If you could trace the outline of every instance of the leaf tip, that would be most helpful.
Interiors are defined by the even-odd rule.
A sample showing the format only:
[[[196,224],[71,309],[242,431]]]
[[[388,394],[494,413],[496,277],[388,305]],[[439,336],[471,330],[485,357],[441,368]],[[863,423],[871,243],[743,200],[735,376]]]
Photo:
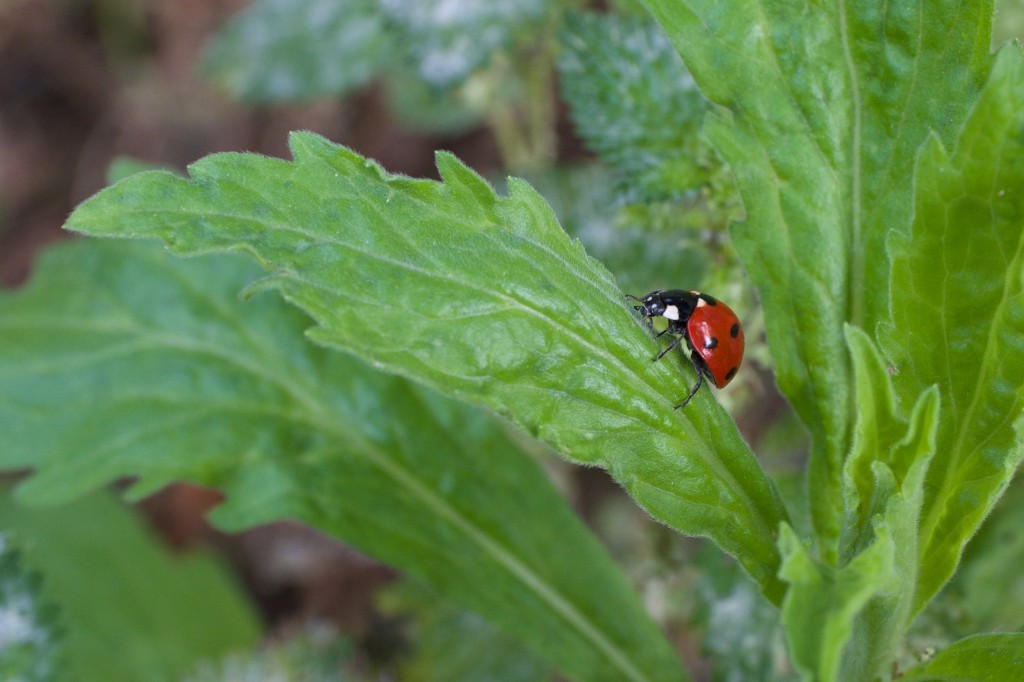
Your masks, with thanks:
[[[458,194],[468,194],[473,196],[477,202],[483,205],[488,205],[496,202],[497,196],[492,186],[481,176],[450,152],[439,149],[435,154],[435,164],[445,186],[450,188]]]

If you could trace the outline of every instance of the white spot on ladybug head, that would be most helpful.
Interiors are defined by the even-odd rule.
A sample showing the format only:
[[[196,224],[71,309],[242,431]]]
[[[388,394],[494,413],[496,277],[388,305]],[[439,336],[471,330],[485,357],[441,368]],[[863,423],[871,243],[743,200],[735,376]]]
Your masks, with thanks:
[[[678,321],[680,318],[680,316],[678,307],[674,305],[667,305],[662,315],[669,320]]]
[[[708,304],[702,297],[698,297],[697,300],[696,307],[699,308],[703,307],[708,305]]]

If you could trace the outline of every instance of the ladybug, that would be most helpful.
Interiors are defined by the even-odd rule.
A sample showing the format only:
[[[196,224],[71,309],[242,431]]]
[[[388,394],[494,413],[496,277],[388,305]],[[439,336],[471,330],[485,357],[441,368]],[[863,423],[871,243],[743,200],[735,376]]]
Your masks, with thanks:
[[[705,377],[717,388],[725,387],[735,376],[742,361],[744,349],[744,334],[736,314],[727,306],[711,296],[702,292],[681,290],[656,290],[640,298],[630,295],[626,298],[639,302],[633,308],[642,314],[649,328],[653,329],[653,318],[660,316],[668,321],[668,327],[657,334],[656,339],[667,333],[676,335],[672,342],[655,357],[654,361],[659,360],[685,340],[691,352],[690,358],[698,375],[697,382],[686,398],[675,409],[683,408],[698,391]]]

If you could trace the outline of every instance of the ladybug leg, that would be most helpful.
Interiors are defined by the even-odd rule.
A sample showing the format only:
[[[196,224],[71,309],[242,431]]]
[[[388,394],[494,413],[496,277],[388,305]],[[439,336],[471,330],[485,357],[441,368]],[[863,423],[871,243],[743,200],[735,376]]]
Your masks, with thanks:
[[[676,405],[674,409],[679,409],[685,407],[688,403],[697,393],[704,381],[705,373],[705,365],[702,358],[693,352],[691,359],[697,374],[698,378],[696,383],[687,396],[680,404]]]
[[[652,360],[655,362],[659,360],[676,347],[680,344],[684,337],[683,335],[679,335],[664,349]],[[661,334],[657,335],[660,336]]]

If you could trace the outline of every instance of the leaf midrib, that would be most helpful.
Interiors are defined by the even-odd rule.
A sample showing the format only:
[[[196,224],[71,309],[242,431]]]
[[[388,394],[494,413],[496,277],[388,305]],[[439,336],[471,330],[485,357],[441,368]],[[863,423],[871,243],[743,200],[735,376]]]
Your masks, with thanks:
[[[848,23],[846,0],[838,0],[839,28],[844,59],[850,83],[853,113],[851,148],[851,183],[850,230],[851,277],[848,284],[851,300],[850,320],[856,326],[863,327],[864,297],[866,293],[865,278],[865,262],[862,229],[862,149],[863,105],[860,81],[852,51],[850,31]]]
[[[953,480],[961,475],[960,470],[966,457],[966,439],[981,405],[990,374],[989,370],[997,361],[995,347],[998,336],[996,321],[1004,318],[1005,310],[1009,302],[1024,260],[1024,231],[1021,231],[1015,252],[1004,271],[1002,294],[989,326],[984,351],[981,356],[974,388],[968,408],[959,422],[956,440],[947,463],[943,468],[942,481],[921,525],[923,537],[927,538],[922,553],[922,565],[929,565],[925,561],[937,551],[932,549],[935,532],[946,508],[944,502],[950,498],[949,490]],[[1004,421],[1014,419],[1017,415],[1008,414]],[[951,373],[948,385],[953,386]],[[971,453],[978,448],[972,447]],[[935,501],[944,501],[936,505]],[[993,174],[998,177],[998,171]]]

